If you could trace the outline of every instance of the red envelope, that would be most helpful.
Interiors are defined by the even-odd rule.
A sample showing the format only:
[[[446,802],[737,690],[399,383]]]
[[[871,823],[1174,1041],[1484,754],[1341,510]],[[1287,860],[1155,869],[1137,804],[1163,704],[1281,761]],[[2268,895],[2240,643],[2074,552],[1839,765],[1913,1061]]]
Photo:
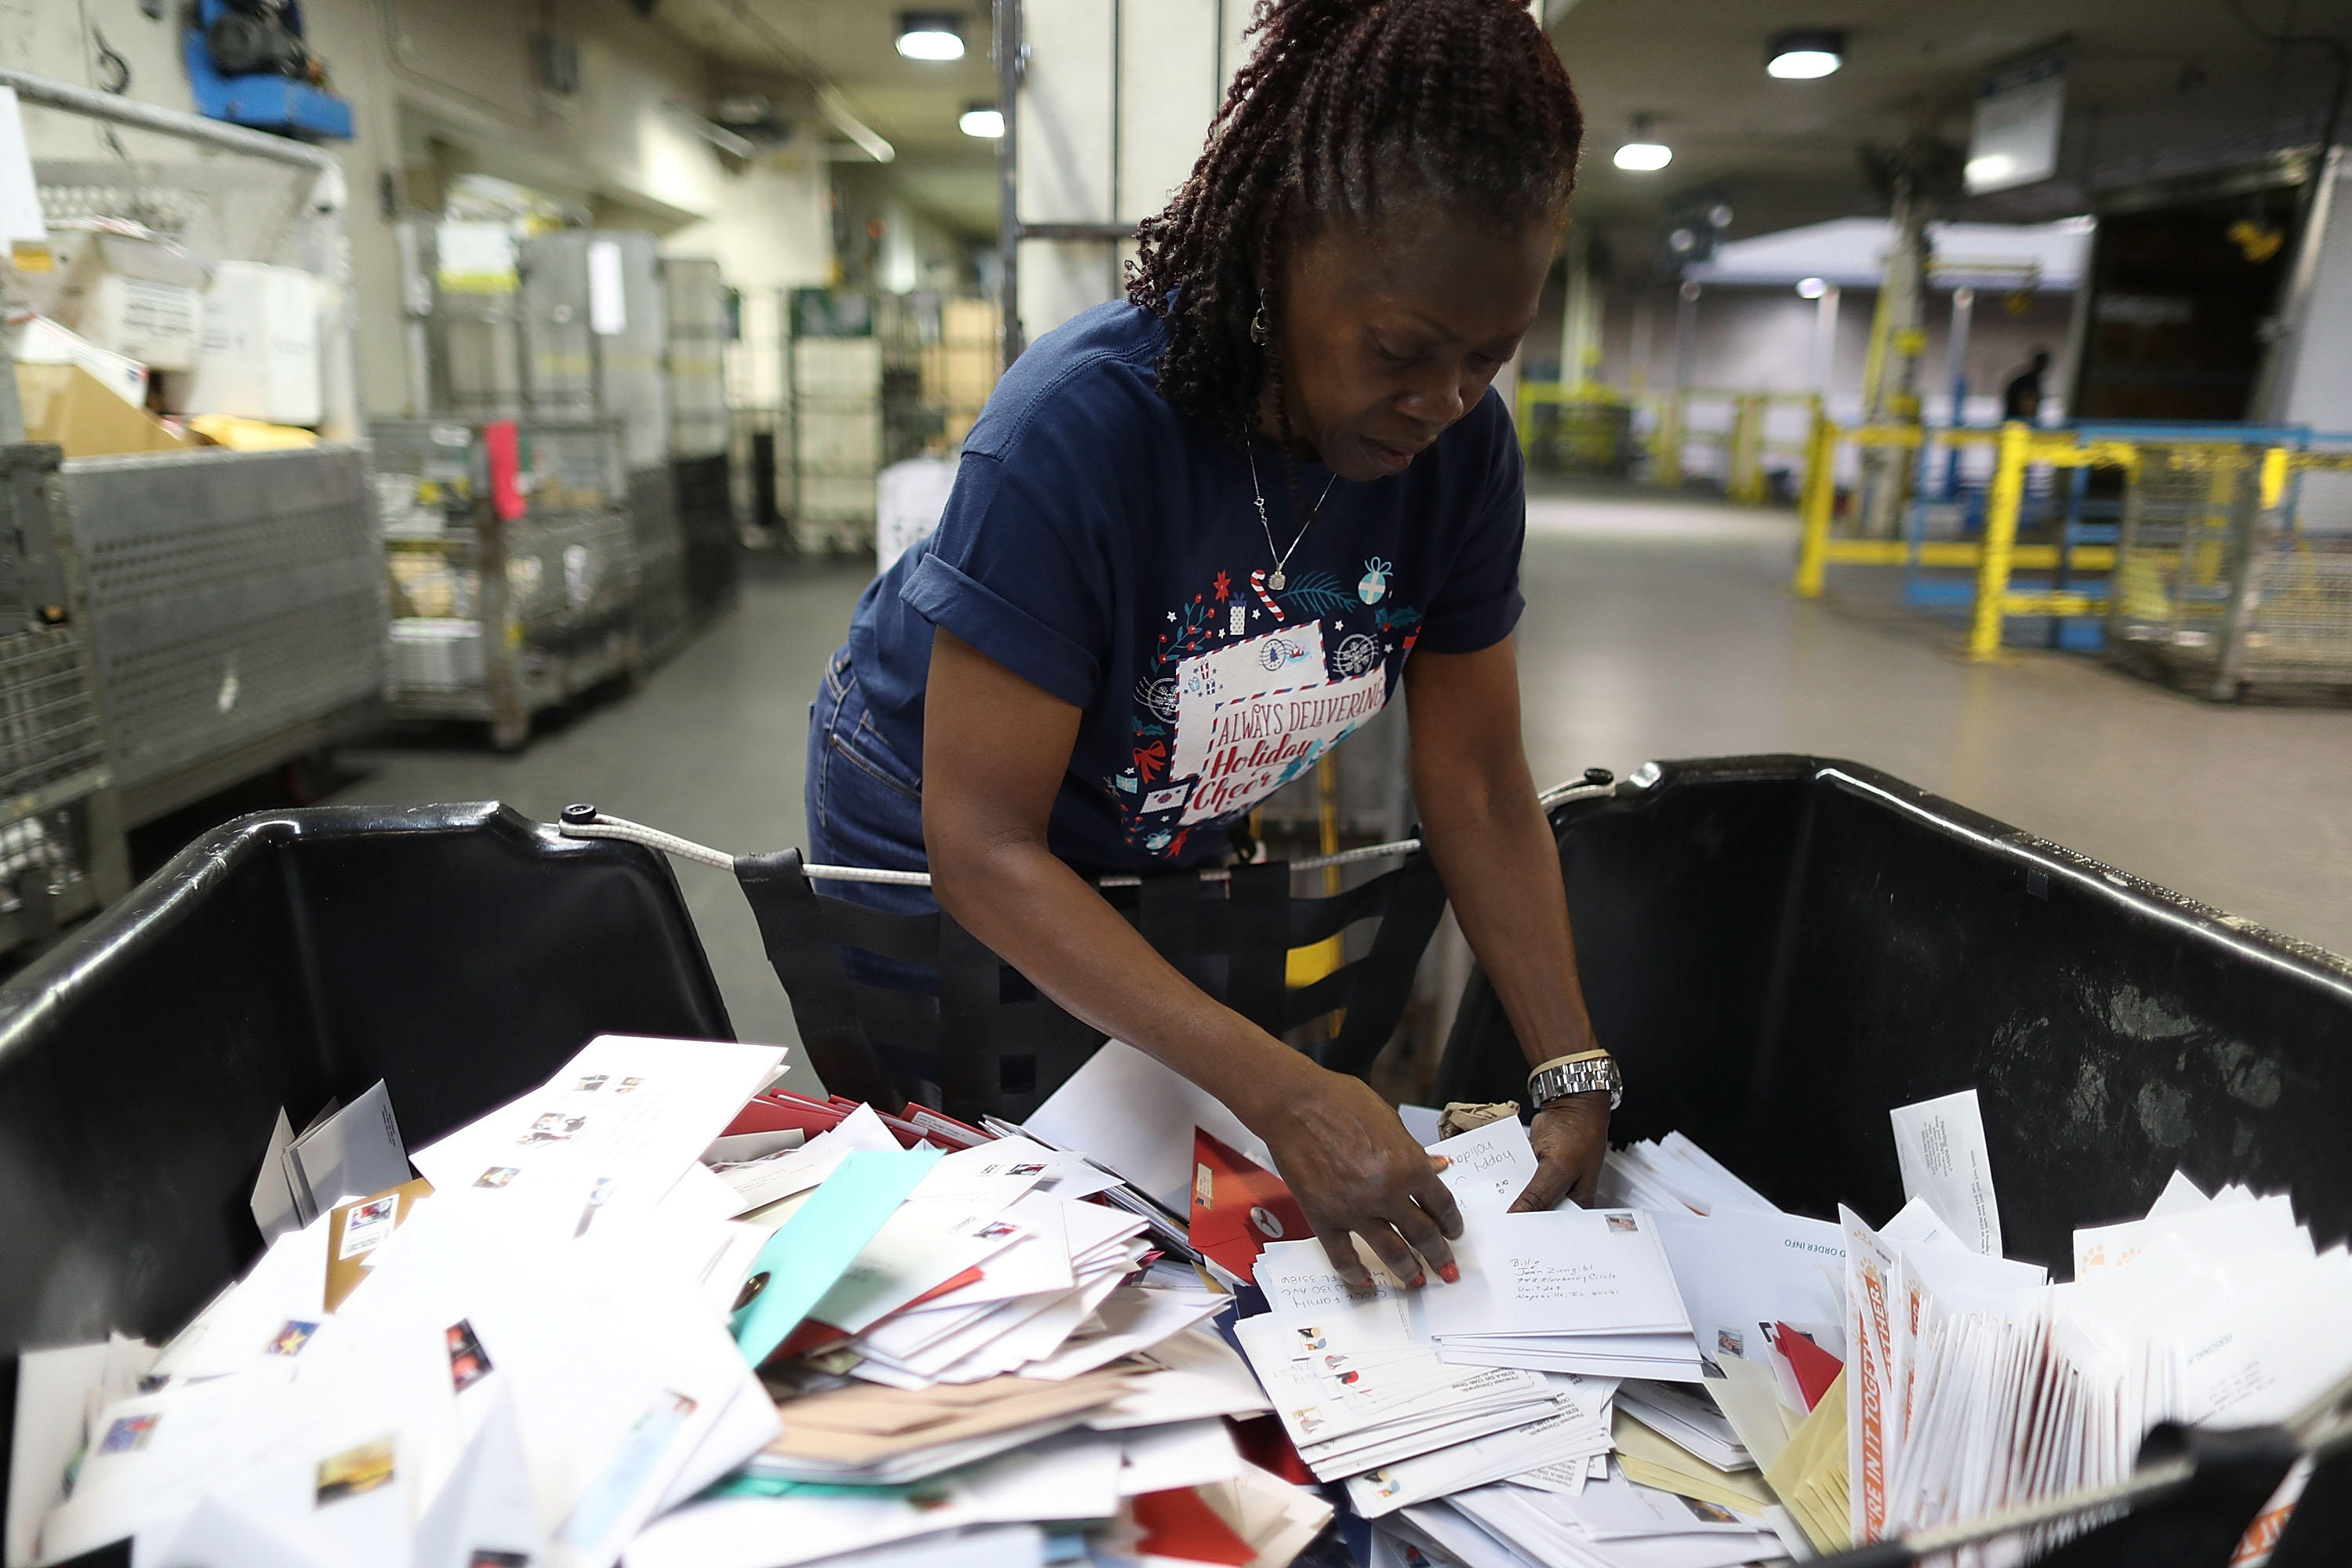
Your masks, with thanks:
[[[1806,1335],[1784,1323],[1774,1323],[1771,1347],[1787,1360],[1810,1408],[1816,1406],[1843,1369],[1843,1363]]]
[[[1254,1560],[1258,1553],[1228,1525],[1190,1488],[1139,1494],[1131,1500],[1132,1516],[1143,1533],[1136,1549],[1141,1553],[1241,1568]]]
[[[1188,1238],[1192,1246],[1236,1277],[1252,1280],[1255,1262],[1266,1242],[1304,1239],[1313,1235],[1301,1211],[1281,1179],[1196,1127],[1194,1169]]]
[[[1313,1490],[1318,1483],[1297,1453],[1277,1416],[1271,1414],[1260,1416],[1224,1418],[1238,1449],[1246,1460],[1297,1486]]]
[[[811,1136],[830,1130],[845,1119],[846,1112],[827,1104],[788,1094],[760,1095],[749,1101],[725,1129],[725,1135],[798,1130]]]

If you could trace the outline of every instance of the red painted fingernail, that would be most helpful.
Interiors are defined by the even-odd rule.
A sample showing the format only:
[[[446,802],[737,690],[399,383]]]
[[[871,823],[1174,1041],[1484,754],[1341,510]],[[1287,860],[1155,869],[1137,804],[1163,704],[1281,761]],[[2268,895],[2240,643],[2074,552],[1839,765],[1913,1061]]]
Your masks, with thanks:
[[[1450,1284],[1457,1284],[1460,1279],[1460,1272],[1457,1265],[1451,1263],[1442,1267],[1439,1271],[1441,1279]]]
[[[1418,1272],[1409,1283],[1412,1289],[1423,1289],[1425,1285],[1425,1277]]]

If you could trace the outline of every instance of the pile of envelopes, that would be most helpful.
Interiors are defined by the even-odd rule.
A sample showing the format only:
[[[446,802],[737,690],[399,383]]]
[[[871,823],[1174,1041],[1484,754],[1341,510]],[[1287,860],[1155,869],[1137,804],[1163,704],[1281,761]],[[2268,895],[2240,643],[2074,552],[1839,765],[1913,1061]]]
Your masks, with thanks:
[[[129,1539],[137,1562],[172,1565],[635,1568],[785,1568],[857,1552],[860,1562],[1033,1567],[1088,1554],[1282,1568],[1329,1522],[1329,1503],[1244,1458],[1234,1434],[1269,1406],[1241,1357],[1206,1324],[1231,1299],[1191,1265],[1158,1259],[1143,1216],[1102,1197],[1118,1181],[1076,1155],[916,1110],[903,1118],[775,1090],[784,1054],[772,1047],[600,1037],[540,1089],[396,1160],[398,1181],[364,1194],[318,1191],[327,1162],[305,1162],[317,1215],[273,1239],[249,1270],[160,1351],[124,1340],[25,1355],[18,1383],[7,1526],[10,1563],[60,1558]],[[370,1097],[360,1125],[394,1128]],[[282,1134],[264,1163],[287,1170]]]
[[[1524,1126],[1507,1119],[1428,1146],[1464,1217],[1460,1283],[1404,1289],[1367,1253],[1373,1290],[1349,1293],[1316,1242],[1268,1244],[1255,1258],[1255,1280],[1269,1310],[1236,1324],[1236,1335],[1302,1458],[1320,1479],[1343,1480],[1351,1509],[1373,1522],[1376,1560],[1521,1568],[1531,1563],[1716,1568],[1785,1556],[1803,1538],[1700,1383],[1705,1371],[1674,1268],[1671,1225],[1702,1218],[1678,1199],[1667,1215],[1630,1209],[1507,1213],[1536,1169]]]
[[[2040,1268],[1977,1253],[1959,1241],[1923,1245],[1891,1237],[1845,1212],[1849,1260],[1850,1530],[1858,1541],[2003,1510],[2125,1479],[2133,1471],[2140,1436],[2160,1421],[2234,1426],[2293,1422],[2352,1372],[2352,1258],[2341,1246],[2320,1252],[2285,1198],[2226,1186],[2210,1197],[2179,1173],[2144,1219],[2074,1231],[2073,1285],[2052,1286]]]
[[[1509,1119],[1429,1145],[1464,1217],[1459,1282],[1406,1289],[1365,1252],[1370,1291],[1347,1289],[1254,1137],[1222,1107],[1138,1051],[1108,1045],[1022,1127],[786,1093],[775,1047],[604,1037],[533,1091],[409,1153],[383,1087],[268,1138],[253,1205],[268,1244],[247,1271],[161,1350],[125,1339],[23,1354],[18,1371],[5,1543],[9,1568],[128,1542],[153,1568],[1045,1568],[1050,1564],[1284,1568],[1311,1545],[1336,1563],[1335,1505],[1367,1521],[1371,1568],[1731,1568],[1973,1517],[2124,1477],[2158,1421],[2259,1423],[2293,1415],[2352,1370],[2352,1257],[2316,1248],[2285,1199],[2175,1181],[2144,1219],[2076,1232],[2072,1285],[2005,1258],[1976,1096],[1957,1094],[1892,1113],[1908,1203],[1883,1226],[1786,1214],[1679,1133],[1611,1152],[1595,1209],[1511,1214],[1536,1167],[1524,1128]]]

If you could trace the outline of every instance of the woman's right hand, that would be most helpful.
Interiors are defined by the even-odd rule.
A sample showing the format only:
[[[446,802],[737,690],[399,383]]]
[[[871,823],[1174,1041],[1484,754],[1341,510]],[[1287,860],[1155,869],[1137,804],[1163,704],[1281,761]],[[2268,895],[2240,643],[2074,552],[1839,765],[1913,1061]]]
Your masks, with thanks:
[[[1425,1269],[1452,1283],[1460,1278],[1447,1240],[1463,1233],[1456,1202],[1435,1173],[1444,1166],[1417,1145],[1394,1111],[1363,1080],[1319,1067],[1285,1049],[1297,1068],[1283,1074],[1280,1089],[1261,1098],[1262,1110],[1249,1121],[1274,1155],[1276,1166],[1343,1282],[1355,1290],[1369,1290],[1373,1283],[1349,1237],[1360,1235],[1396,1278],[1415,1288],[1425,1283]]]

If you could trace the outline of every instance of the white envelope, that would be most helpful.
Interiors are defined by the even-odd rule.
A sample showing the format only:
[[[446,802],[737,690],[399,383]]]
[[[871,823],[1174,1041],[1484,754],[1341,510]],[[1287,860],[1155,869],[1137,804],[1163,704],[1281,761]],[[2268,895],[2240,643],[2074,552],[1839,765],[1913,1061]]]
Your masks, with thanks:
[[[1902,1181],[1906,1198],[1923,1198],[1979,1256],[2001,1256],[2001,1232],[1978,1094],[1974,1089],[1890,1110]]]
[[[1027,1119],[1026,1126],[1040,1139],[1064,1149],[1079,1150],[1179,1215],[1187,1212],[1193,1171],[1193,1133],[1196,1126],[1266,1170],[1276,1169],[1270,1151],[1223,1103],[1171,1068],[1124,1042],[1109,1039]]]
[[[1824,1347],[1842,1356],[1845,1306],[1843,1233],[1839,1226],[1776,1211],[1766,1213],[1724,1208],[1708,1216],[1668,1210],[1650,1214],[1685,1303],[1700,1354],[1709,1357],[1739,1356],[1762,1361],[1766,1355],[1761,1325],[1776,1321],[1839,1324],[1840,1342]]]
[[[1432,1337],[1507,1334],[1553,1336],[1570,1333],[1690,1332],[1690,1323],[1655,1226],[1639,1212],[1569,1209],[1543,1213],[1465,1215],[1465,1232],[1454,1247],[1463,1276],[1461,1283],[1411,1293],[1415,1329]]]
[[[1102,1300],[1092,1318],[1049,1355],[1021,1368],[1024,1375],[1047,1381],[1063,1381],[1090,1372],[1134,1352],[1149,1349],[1220,1310],[1224,1303],[1187,1294],[1120,1285]]]
[[[385,1084],[380,1081],[317,1126],[296,1139],[285,1153],[300,1216],[306,1222],[350,1197],[367,1197],[409,1181],[409,1165]]]
[[[549,1182],[575,1185],[583,1175],[611,1182],[606,1202],[656,1204],[777,1070],[786,1055],[782,1047],[608,1036],[591,1042],[545,1084],[413,1154],[417,1168],[442,1193],[476,1185],[491,1191],[521,1192]]]
[[[1477,1209],[1498,1212],[1507,1210],[1536,1175],[1538,1164],[1525,1127],[1514,1117],[1507,1117],[1450,1139],[1427,1145],[1429,1154],[1446,1157],[1451,1163],[1439,1178],[1465,1211]]]

